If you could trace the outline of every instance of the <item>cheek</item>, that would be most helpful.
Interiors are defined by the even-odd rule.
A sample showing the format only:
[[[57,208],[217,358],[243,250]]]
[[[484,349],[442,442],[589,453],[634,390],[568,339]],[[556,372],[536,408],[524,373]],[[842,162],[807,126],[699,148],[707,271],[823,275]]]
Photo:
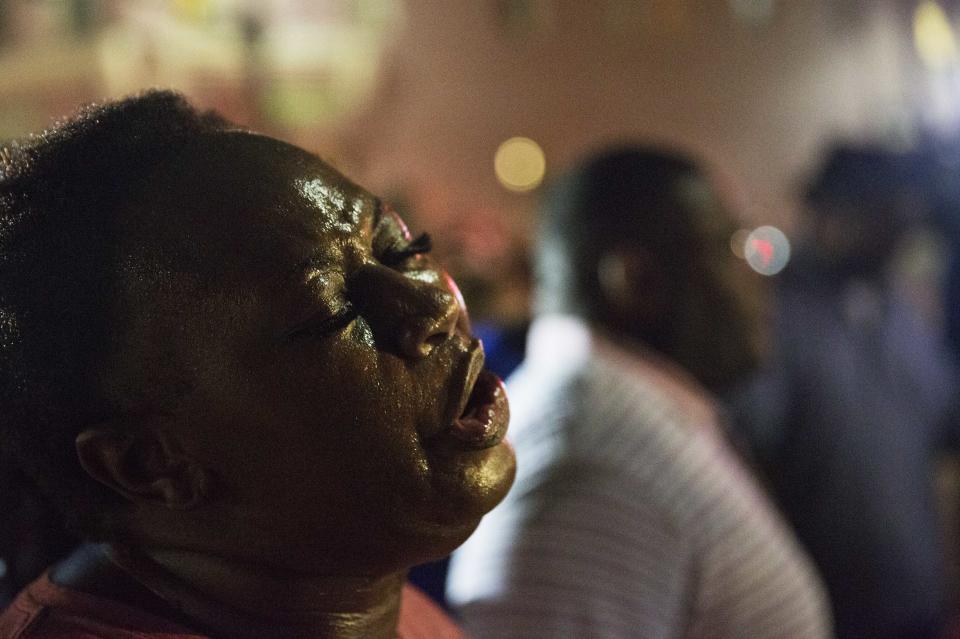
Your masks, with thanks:
[[[424,388],[416,383],[413,372],[400,360],[362,344],[345,343],[317,355],[317,364],[293,385],[298,387],[294,411],[285,411],[293,428],[296,423],[306,430],[305,437],[313,437],[319,444],[341,449],[340,454],[345,457],[371,455],[398,455],[405,447],[424,406]]]
[[[347,482],[351,476],[368,485],[382,488],[384,479],[406,483],[424,475],[426,461],[418,433],[425,424],[433,427],[446,408],[444,400],[449,394],[451,362],[440,353],[437,358],[413,364],[355,339],[347,332],[333,338],[304,343],[272,357],[271,364],[250,372],[232,410],[247,443],[242,446],[257,454],[267,450],[275,451],[293,474],[338,476]]]

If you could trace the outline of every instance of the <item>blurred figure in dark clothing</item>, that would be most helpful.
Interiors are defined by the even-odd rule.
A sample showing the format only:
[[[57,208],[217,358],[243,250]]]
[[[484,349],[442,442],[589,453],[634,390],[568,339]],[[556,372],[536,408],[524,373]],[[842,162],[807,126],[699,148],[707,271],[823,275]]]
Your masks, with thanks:
[[[957,445],[957,432],[951,404],[956,394],[956,376],[937,337],[889,284],[887,273],[895,245],[917,216],[919,203],[911,194],[910,159],[872,148],[840,148],[832,152],[806,192],[809,232],[781,281],[775,323],[776,354],[772,365],[735,399],[737,421],[753,444],[759,463],[764,466],[777,499],[817,563],[831,594],[838,639],[926,638],[939,636],[945,614],[947,591],[933,484],[934,457],[940,448]]]
[[[943,282],[943,313],[945,337],[955,357],[960,359],[960,137],[944,137],[928,133],[920,140],[920,160],[923,177],[924,193],[931,204],[931,221],[941,233],[946,242],[947,262]]]

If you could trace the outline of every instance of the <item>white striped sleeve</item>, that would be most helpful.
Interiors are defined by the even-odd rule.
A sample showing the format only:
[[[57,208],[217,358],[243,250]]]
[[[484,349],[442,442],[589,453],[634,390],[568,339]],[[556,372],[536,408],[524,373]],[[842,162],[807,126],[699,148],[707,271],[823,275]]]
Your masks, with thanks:
[[[588,637],[671,639],[678,636],[685,622],[692,560],[690,544],[681,532],[670,527],[668,518],[623,480],[592,468],[559,468],[555,480],[520,498],[525,503],[512,505],[528,515],[516,537],[499,545],[470,550],[469,570],[484,570],[489,564],[505,562],[502,585],[484,596],[459,603],[465,627],[474,639],[549,639]],[[466,565],[455,566],[456,580],[470,580]]]

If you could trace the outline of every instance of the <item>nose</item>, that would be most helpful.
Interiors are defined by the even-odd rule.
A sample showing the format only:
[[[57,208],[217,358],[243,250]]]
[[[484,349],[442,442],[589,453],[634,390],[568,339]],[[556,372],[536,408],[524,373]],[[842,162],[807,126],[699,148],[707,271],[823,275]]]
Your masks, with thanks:
[[[430,276],[418,280],[381,264],[368,264],[359,269],[349,282],[350,299],[360,314],[370,325],[376,341],[405,359],[420,359],[428,356],[455,333],[458,327],[465,327],[466,314],[458,291],[446,274],[438,271],[420,271]]]

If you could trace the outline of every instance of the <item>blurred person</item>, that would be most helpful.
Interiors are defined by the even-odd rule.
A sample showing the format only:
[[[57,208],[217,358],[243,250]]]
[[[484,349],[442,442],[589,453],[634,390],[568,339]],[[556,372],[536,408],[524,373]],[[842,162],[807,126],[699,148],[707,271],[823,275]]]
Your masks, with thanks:
[[[932,131],[921,135],[918,145],[919,168],[923,176],[923,194],[931,209],[929,216],[932,227],[939,232],[938,237],[944,242],[945,260],[941,296],[944,335],[947,344],[955,359],[960,358],[960,136],[945,137]]]
[[[392,209],[314,156],[294,146],[237,128],[211,114],[198,114],[174,93],[155,92],[84,110],[73,119],[0,153],[0,431],[3,444],[89,542],[23,591],[0,617],[0,638],[95,637],[416,638],[462,636],[450,620],[403,580],[409,566],[447,554],[472,532],[481,517],[503,497],[513,480],[513,453],[503,439],[509,412],[500,380],[483,369],[483,350],[472,336],[456,285],[430,257],[429,236],[412,237]]]
[[[670,151],[638,147],[610,151],[590,160],[561,181],[546,204],[537,255],[537,316],[531,328],[526,361],[508,382],[513,410],[512,430],[519,470],[514,491],[481,525],[474,537],[454,555],[447,595],[475,638],[668,638],[687,637],[804,639],[831,635],[825,595],[807,559],[727,442],[713,395],[753,368],[764,351],[763,298],[759,278],[731,254],[728,241],[735,228],[705,175],[693,161]]]
[[[808,233],[782,277],[777,295],[774,351],[770,366],[734,396],[735,421],[752,445],[758,463],[766,471],[774,496],[817,564],[830,594],[839,639],[918,639],[940,637],[947,601],[944,554],[934,491],[936,453],[956,446],[958,437],[955,403],[957,378],[943,344],[917,311],[891,284],[889,269],[899,239],[919,215],[920,203],[914,194],[911,158],[870,147],[836,147],[827,157],[805,192]]]

